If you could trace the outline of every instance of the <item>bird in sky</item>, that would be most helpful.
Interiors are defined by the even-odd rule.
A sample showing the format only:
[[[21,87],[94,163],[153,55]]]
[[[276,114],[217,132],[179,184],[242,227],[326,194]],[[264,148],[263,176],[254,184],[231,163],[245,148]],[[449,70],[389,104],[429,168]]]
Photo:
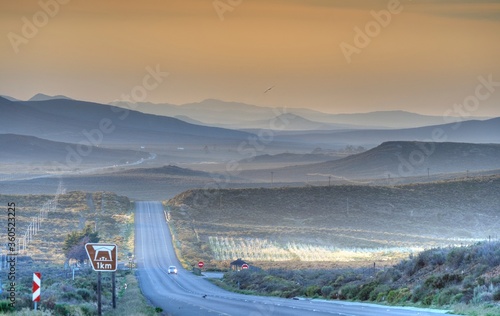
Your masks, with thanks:
[[[266,93],[275,87],[274,85],[268,88],[268,89],[263,92]]]

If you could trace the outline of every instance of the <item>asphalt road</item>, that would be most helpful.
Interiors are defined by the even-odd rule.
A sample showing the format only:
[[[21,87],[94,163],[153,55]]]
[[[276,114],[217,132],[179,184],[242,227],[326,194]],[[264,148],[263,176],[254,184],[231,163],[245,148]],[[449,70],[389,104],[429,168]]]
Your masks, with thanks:
[[[186,315],[190,316],[207,315],[284,316],[324,315],[353,316],[380,316],[439,315],[445,312],[419,309],[397,308],[368,304],[333,301],[311,300],[298,300],[253,296],[237,294],[225,291],[186,270],[182,269],[173,249],[171,236],[163,214],[161,202],[137,202],[135,217],[135,247],[139,281],[142,291],[154,306],[160,307],[169,315]],[[168,265],[176,265],[178,269],[178,275],[167,274]]]

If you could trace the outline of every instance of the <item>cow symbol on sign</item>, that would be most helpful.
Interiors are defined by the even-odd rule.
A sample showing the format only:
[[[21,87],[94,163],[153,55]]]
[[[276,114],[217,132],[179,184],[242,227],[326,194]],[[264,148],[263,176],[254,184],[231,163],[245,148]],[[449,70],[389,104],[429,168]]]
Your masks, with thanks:
[[[85,246],[89,258],[95,271],[116,271],[117,261],[117,248],[115,244],[107,244],[91,243],[87,243]]]
[[[92,245],[93,248],[95,252],[94,259],[95,262],[100,261],[112,261],[112,256],[111,252],[115,247],[116,246],[104,245]],[[103,256],[102,255],[99,259],[98,256],[98,255],[102,253],[103,251],[106,256],[107,254],[107,258]]]

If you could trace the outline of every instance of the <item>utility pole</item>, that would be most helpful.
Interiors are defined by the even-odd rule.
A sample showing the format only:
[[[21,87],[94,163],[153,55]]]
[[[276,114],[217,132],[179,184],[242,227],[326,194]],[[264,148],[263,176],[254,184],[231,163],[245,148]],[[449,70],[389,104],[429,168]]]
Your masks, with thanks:
[[[428,178],[429,180],[430,178],[430,168],[427,168]]]

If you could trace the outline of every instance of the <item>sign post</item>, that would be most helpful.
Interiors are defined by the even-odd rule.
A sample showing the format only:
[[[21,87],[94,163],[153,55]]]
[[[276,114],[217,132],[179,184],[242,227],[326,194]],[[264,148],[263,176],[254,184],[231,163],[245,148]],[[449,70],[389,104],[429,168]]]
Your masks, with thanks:
[[[101,271],[98,271],[97,291],[97,305],[98,311],[97,309],[98,316],[102,316],[102,312],[101,289]]]
[[[32,294],[34,305],[34,310],[37,310],[37,304],[40,300],[41,288],[41,273],[39,272],[34,272],[33,275]]]
[[[247,265],[246,263],[242,265],[241,268],[244,269],[248,269],[249,268],[248,263]]]
[[[117,267],[117,248],[116,244],[87,243],[85,247],[88,256],[94,270],[98,272],[97,292],[98,308],[98,315],[101,316],[102,315],[101,304],[101,272],[112,272],[116,271]],[[113,283],[113,299],[115,296],[115,287]],[[115,309],[115,300],[113,303]]]
[[[87,243],[85,246],[90,262],[91,261],[94,271],[112,272],[117,270],[117,248],[116,244],[107,244],[91,243]]]
[[[198,264],[198,266],[200,269],[204,267],[204,262],[202,261],[201,260]]]

